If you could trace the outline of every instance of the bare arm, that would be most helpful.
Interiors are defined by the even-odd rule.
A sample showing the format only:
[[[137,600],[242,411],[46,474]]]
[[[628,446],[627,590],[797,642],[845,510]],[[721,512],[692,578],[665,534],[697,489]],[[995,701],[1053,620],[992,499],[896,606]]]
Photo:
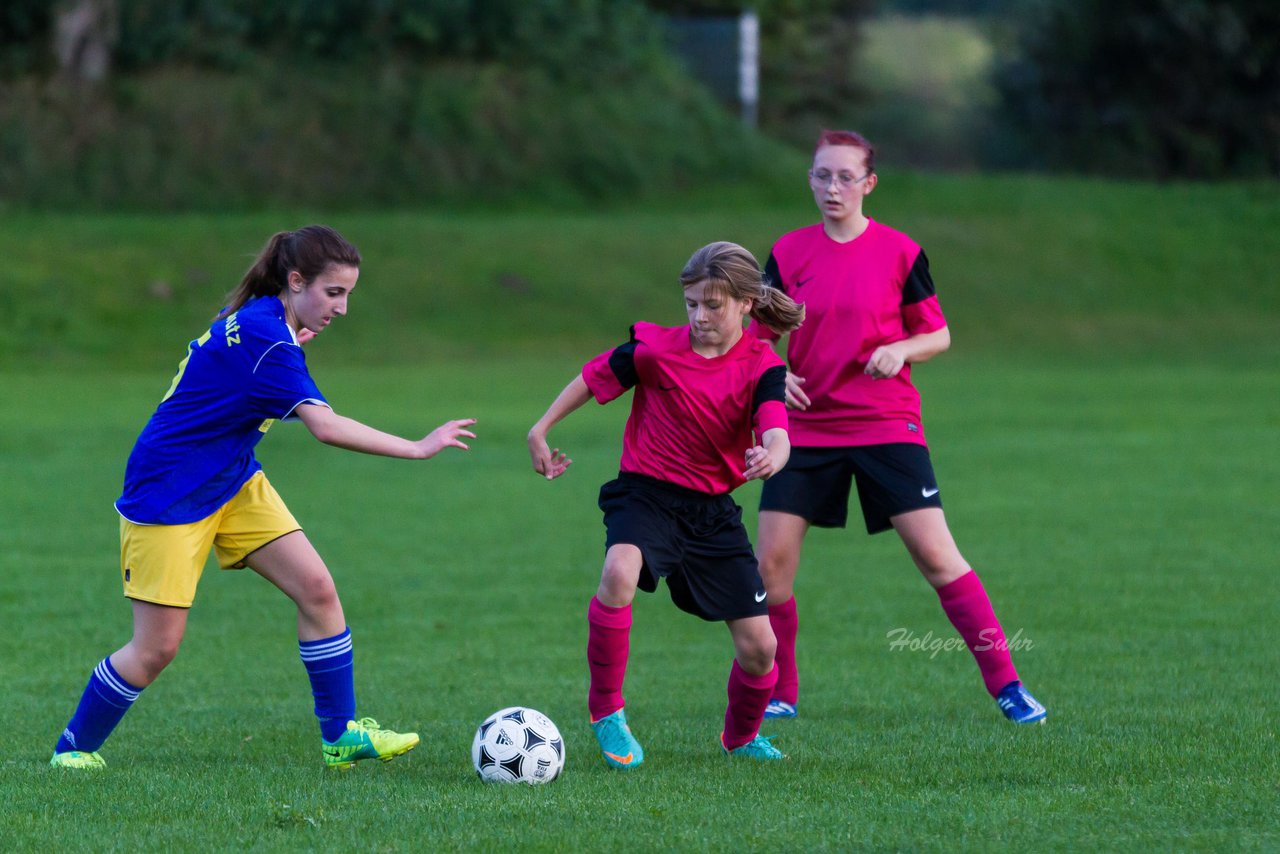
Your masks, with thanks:
[[[475,419],[463,419],[446,422],[418,441],[403,438],[381,431],[350,418],[338,414],[328,407],[317,404],[301,404],[297,410],[298,416],[316,439],[328,445],[369,454],[406,459],[429,459],[448,446],[468,450],[469,446],[461,441],[462,437],[475,438],[475,434],[466,428],[475,424]]]
[[[572,462],[564,452],[549,447],[547,437],[552,427],[591,399],[592,395],[580,373],[563,389],[540,420],[530,429],[527,439],[534,470],[550,480],[562,475]]]
[[[947,350],[950,345],[950,331],[946,326],[932,332],[915,335],[903,340],[879,347],[872,353],[864,372],[876,379],[890,378],[897,375],[905,364],[923,362]]]

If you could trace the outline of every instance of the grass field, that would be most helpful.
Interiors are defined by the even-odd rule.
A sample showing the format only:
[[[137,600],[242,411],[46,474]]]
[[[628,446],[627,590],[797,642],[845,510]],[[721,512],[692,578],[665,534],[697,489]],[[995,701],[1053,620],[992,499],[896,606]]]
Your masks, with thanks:
[[[115,498],[128,448],[237,259],[225,257],[299,217],[99,218],[22,215],[0,233],[15,285],[7,291],[0,419],[0,616],[10,638],[0,669],[17,735],[0,766],[4,848],[12,850],[992,850],[1275,850],[1280,844],[1275,700],[1280,433],[1275,255],[1262,237],[1278,223],[1275,189],[1119,186],[1034,179],[938,179],[904,174],[878,214],[918,236],[929,251],[956,337],[955,351],[916,372],[951,527],[992,594],[1024,677],[1052,714],[1046,727],[1013,728],[998,715],[966,653],[891,648],[890,632],[947,639],[951,627],[896,541],[851,530],[811,536],[797,589],[801,613],[802,718],[765,727],[791,759],[766,767],[725,761],[716,748],[731,648],[725,630],[679,614],[662,593],[638,599],[627,693],[630,719],[649,756],[643,769],[621,776],[603,767],[585,720],[585,611],[603,555],[596,489],[616,468],[625,404],[577,412],[555,435],[577,462],[565,479],[548,484],[529,472],[523,434],[584,358],[613,342],[630,319],[680,322],[673,272],[701,241],[733,236],[763,252],[772,234],[808,221],[803,204],[720,213],[616,211],[607,216],[348,214],[339,222],[370,259],[352,316],[308,348],[314,375],[338,410],[406,435],[467,414],[481,418],[474,451],[416,464],[356,456],[320,446],[296,426],[276,426],[260,449],[267,471],[334,570],[355,637],[361,713],[424,734],[421,748],[389,765],[324,775],[289,603],[255,575],[207,570],[180,658],[142,698],[103,751],[111,769],[92,779],[52,773],[44,763],[95,661],[127,639],[129,611],[119,595]],[[559,723],[569,749],[566,775],[546,788],[484,786],[469,768],[472,731],[488,713],[509,704],[534,705]],[[180,294],[148,299],[161,274]],[[751,511],[757,491],[749,485],[737,497]]]

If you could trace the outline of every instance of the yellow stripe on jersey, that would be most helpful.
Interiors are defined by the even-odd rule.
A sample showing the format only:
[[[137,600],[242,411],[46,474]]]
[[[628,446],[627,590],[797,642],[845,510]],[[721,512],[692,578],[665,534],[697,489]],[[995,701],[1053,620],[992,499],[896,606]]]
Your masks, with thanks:
[[[211,339],[211,330],[207,331],[192,344],[189,344],[188,350],[186,355],[180,363],[175,376],[169,388],[162,398],[162,403],[170,398],[175,391],[184,374],[194,347],[202,346]]]

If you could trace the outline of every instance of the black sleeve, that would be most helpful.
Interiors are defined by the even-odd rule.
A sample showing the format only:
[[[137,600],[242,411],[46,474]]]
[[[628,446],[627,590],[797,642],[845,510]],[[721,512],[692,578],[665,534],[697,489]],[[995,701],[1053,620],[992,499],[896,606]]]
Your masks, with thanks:
[[[630,341],[615,348],[609,356],[609,365],[619,383],[625,388],[631,388],[638,384],[638,375],[635,365],[635,350],[638,343],[635,334],[634,326],[632,327]]]
[[[781,365],[775,365],[764,372],[757,383],[752,408],[752,415],[767,401],[774,401],[785,402],[785,387],[786,367]]]
[[[784,289],[779,268],[774,254],[771,252],[769,257],[766,262],[764,272],[765,283],[769,286],[782,290]]]
[[[921,250],[915,260],[904,284],[903,288],[902,305],[909,305],[923,301],[935,295],[935,287],[929,271],[928,260],[923,250]]]

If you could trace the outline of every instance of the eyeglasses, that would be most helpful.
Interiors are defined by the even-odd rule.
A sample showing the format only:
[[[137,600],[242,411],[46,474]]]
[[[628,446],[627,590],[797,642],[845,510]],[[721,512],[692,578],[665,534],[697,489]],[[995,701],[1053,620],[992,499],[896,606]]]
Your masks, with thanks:
[[[809,172],[810,180],[822,187],[830,186],[834,181],[838,183],[841,188],[849,189],[867,179],[873,173],[869,172],[860,177],[856,177],[850,172],[833,173],[826,170],[811,171]]]

